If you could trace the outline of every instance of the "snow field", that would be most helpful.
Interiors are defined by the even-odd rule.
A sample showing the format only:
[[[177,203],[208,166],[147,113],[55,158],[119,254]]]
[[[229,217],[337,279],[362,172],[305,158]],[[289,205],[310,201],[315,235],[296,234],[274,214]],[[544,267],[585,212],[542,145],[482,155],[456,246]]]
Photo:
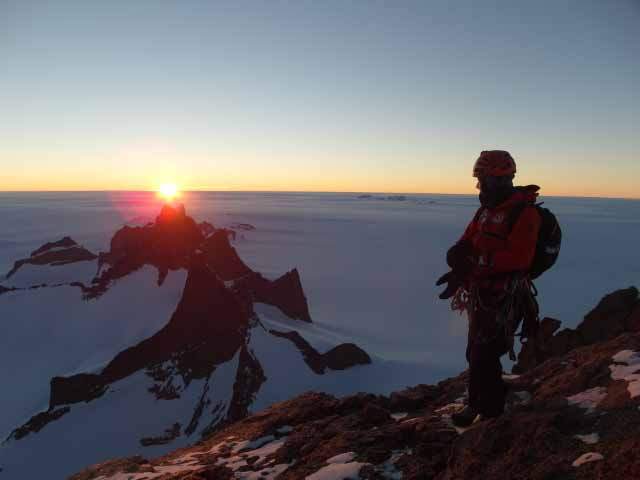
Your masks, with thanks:
[[[11,430],[40,410],[46,409],[49,399],[49,381],[54,376],[67,376],[77,373],[98,371],[120,351],[137,343],[158,331],[170,318],[180,299],[186,278],[186,271],[170,272],[161,288],[156,285],[157,273],[153,267],[144,267],[115,283],[106,293],[97,299],[88,301],[82,299],[80,288],[66,286],[7,292],[0,297],[0,381],[12,386],[3,390],[3,414],[0,418],[0,434],[4,440]]]

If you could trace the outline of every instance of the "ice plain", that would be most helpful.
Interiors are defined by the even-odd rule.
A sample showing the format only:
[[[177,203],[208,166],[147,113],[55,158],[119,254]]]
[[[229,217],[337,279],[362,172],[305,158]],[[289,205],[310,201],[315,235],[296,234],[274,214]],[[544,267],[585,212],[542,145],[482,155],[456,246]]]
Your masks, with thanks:
[[[356,342],[374,357],[377,368],[362,367],[330,377],[318,377],[301,370],[284,390],[277,391],[286,379],[265,385],[254,403],[256,410],[282,398],[311,388],[340,394],[360,390],[384,393],[401,386],[438,381],[465,368],[466,319],[450,311],[447,303],[438,300],[434,280],[445,271],[444,252],[458,237],[478,206],[475,196],[441,195],[374,196],[361,199],[358,194],[199,192],[182,195],[188,213],[198,221],[206,220],[217,226],[254,225],[256,230],[239,229],[234,245],[250,267],[273,279],[295,266],[299,269],[314,324],[294,325],[274,308],[259,304],[257,312],[265,325],[296,328],[319,350],[340,342]],[[55,305],[65,304],[64,297],[74,295],[70,286],[26,292],[11,292],[0,297],[0,372],[3,383],[12,385],[0,402],[3,409],[23,418],[3,417],[0,428],[4,440],[9,430],[46,405],[48,378],[98,368],[114,353],[156,331],[169,318],[179,298],[185,272],[172,272],[163,288],[156,289],[154,273],[144,269],[118,283],[113,289],[126,290],[129,281],[143,286],[144,296],[132,294],[125,304],[91,303],[56,314]],[[555,268],[538,281],[542,314],[562,319],[564,326],[574,327],[591,307],[608,291],[640,283],[640,257],[635,253],[640,236],[640,201],[605,199],[545,198],[545,205],[557,214],[564,232],[562,254]],[[124,224],[143,224],[154,219],[162,204],[152,193],[120,192],[83,193],[0,193],[0,273],[7,273],[15,261],[46,242],[68,235],[94,252],[108,249],[109,237]],[[278,362],[290,365],[293,353],[262,339],[258,330],[252,340],[272,378],[279,375]],[[60,427],[53,426],[42,438],[27,441],[42,444],[52,441]],[[13,280],[28,283],[33,269],[28,268]],[[47,318],[46,325],[34,325],[34,320]],[[75,346],[61,352],[60,344]]]

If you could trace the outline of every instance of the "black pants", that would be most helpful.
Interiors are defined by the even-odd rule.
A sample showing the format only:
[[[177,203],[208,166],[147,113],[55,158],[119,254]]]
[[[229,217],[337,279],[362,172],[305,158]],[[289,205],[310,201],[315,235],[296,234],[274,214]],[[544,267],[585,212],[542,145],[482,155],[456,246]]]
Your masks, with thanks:
[[[496,313],[493,309],[485,310],[479,308],[470,315],[469,332],[467,350],[467,359],[469,363],[469,405],[485,417],[496,417],[503,413],[507,388],[502,378],[502,366],[499,358],[506,353],[509,348],[506,336],[503,329],[499,327],[496,321]]]

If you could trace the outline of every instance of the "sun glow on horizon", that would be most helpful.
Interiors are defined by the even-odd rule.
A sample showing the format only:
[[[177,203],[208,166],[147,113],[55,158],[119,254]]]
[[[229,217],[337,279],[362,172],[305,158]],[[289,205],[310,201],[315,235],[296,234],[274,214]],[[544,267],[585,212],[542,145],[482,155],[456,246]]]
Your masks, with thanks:
[[[179,189],[176,184],[170,183],[164,183],[159,186],[158,191],[158,195],[167,201],[171,201],[180,195]]]

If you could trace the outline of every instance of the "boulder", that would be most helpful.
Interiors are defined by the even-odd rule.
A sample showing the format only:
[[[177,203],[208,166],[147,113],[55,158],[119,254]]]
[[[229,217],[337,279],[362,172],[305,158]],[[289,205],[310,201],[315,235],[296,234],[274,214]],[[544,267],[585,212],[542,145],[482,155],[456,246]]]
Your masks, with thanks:
[[[355,344],[351,343],[343,343],[331,349],[323,355],[327,367],[333,370],[344,370],[355,365],[371,364],[371,359],[367,353]]]

